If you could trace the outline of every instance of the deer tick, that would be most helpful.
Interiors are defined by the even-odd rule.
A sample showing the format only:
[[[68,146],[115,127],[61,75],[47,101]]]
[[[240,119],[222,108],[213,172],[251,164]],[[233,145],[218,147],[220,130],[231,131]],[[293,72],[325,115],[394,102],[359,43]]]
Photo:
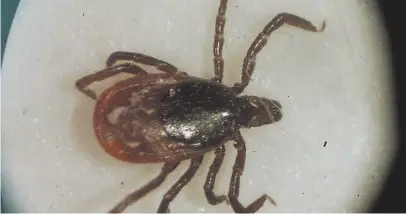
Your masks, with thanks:
[[[215,155],[204,185],[205,196],[212,206],[224,202],[229,203],[235,212],[257,212],[267,199],[275,205],[275,201],[265,193],[245,208],[239,200],[240,178],[244,170],[246,155],[245,142],[239,130],[274,123],[282,119],[281,105],[278,101],[263,97],[240,95],[248,85],[256,63],[256,56],[266,44],[271,33],[285,24],[313,32],[321,32],[325,27],[325,21],[319,30],[311,22],[290,13],[280,13],[269,22],[251,44],[243,61],[241,81],[230,87],[222,84],[224,65],[222,53],[224,38],[225,16],[228,0],[220,0],[215,26],[213,49],[214,78],[208,80],[188,75],[169,63],[143,54],[119,51],[111,54],[107,60],[105,69],[77,80],[76,85],[78,90],[96,101],[93,119],[95,134],[100,144],[108,154],[119,160],[135,163],[164,163],[161,172],[145,185],[128,195],[109,211],[112,212],[122,212],[130,205],[161,185],[169,174],[183,161],[190,160],[190,165],[186,171],[163,197],[158,209],[159,213],[169,211],[169,205],[181,190],[193,177],[201,164],[205,153],[214,151]],[[216,195],[213,191],[217,174],[223,161],[225,153],[225,142],[233,141],[237,154],[232,172],[228,195]],[[98,96],[87,86],[96,81],[101,81],[121,73],[134,74],[127,79],[119,81]],[[153,66],[162,72],[149,73],[136,64]],[[128,61],[120,64],[119,61]]]

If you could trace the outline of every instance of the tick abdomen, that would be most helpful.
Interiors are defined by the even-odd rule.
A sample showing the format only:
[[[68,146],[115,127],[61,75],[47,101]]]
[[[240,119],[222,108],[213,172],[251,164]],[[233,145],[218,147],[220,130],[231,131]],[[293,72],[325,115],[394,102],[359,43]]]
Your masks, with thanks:
[[[96,105],[94,116],[94,127],[96,135],[105,151],[114,157],[123,161],[136,162],[156,162],[165,161],[172,158],[165,154],[170,152],[179,153],[181,156],[183,144],[169,140],[164,130],[159,117],[159,107],[160,101],[166,92],[173,85],[183,81],[185,77],[180,75],[158,74],[150,75],[138,75],[127,80],[120,81],[101,94]],[[174,158],[180,158],[175,154]]]

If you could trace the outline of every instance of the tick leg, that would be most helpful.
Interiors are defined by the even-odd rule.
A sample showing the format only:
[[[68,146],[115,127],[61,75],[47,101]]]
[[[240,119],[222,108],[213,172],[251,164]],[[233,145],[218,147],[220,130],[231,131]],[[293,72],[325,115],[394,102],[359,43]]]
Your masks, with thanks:
[[[143,73],[147,73],[143,69],[137,66],[132,64],[126,63],[127,64],[123,64],[115,66],[109,67],[105,69],[81,78],[81,79],[77,80],[75,84],[77,89],[86,95],[95,100],[97,99],[96,95],[93,91],[88,89],[87,86],[88,86],[94,82],[103,80],[118,74],[121,73],[138,74]]]
[[[189,183],[189,182],[193,177],[200,166],[202,162],[203,158],[203,156],[202,156],[191,159],[191,163],[189,167],[186,171],[181,177],[170,189],[164,196],[161,202],[157,212],[160,213],[165,213],[169,212],[169,206],[170,202],[174,200],[174,199],[185,185]]]
[[[222,81],[224,69],[224,60],[222,54],[223,47],[224,43],[224,29],[226,21],[225,12],[226,14],[227,5],[227,1],[229,0],[221,0],[220,3],[218,10],[218,13],[216,17],[215,31],[213,47],[213,52],[214,56],[213,60],[214,64],[214,71],[215,75],[213,79],[215,81],[221,83]]]
[[[180,72],[179,69],[167,62],[157,59],[153,57],[149,56],[139,53],[125,52],[121,51],[117,51],[117,52],[112,53],[108,58],[105,65],[110,66],[114,65],[117,61],[123,60],[128,61],[133,61],[133,62],[147,65],[152,66],[164,72],[169,73],[175,73]]]
[[[239,131],[235,139],[234,146],[237,150],[237,155],[233,169],[228,196],[232,207],[235,213],[254,213],[258,211],[263,205],[266,200],[269,200],[272,204],[276,205],[275,201],[269,196],[265,194],[260,197],[253,202],[249,206],[245,207],[240,203],[239,198],[240,178],[244,170],[246,155],[246,150],[245,143],[242,137]]]
[[[279,28],[283,25],[286,24],[303,29],[307,31],[316,32],[322,32],[326,26],[325,21],[323,21],[321,29],[317,29],[311,22],[304,19],[295,15],[287,13],[280,13],[273,19],[268,23],[262,31],[256,38],[253,42],[248,50],[243,63],[242,72],[241,83],[234,84],[233,89],[237,94],[241,93],[249,83],[256,64],[256,56],[262,49],[266,44],[271,33]]]
[[[223,162],[223,161],[225,154],[225,146],[221,146],[215,150],[215,157],[211,166],[210,167],[204,186],[204,190],[207,201],[212,205],[216,205],[221,203],[224,201],[228,202],[227,197],[224,195],[216,196],[213,191],[215,184],[216,176]]]
[[[166,163],[162,168],[160,174],[148,183],[139,189],[131,193],[122,200],[113,208],[108,212],[110,213],[118,213],[122,212],[130,205],[134,203],[147,194],[161,185],[168,175],[169,174],[179,165],[179,162],[175,163]]]

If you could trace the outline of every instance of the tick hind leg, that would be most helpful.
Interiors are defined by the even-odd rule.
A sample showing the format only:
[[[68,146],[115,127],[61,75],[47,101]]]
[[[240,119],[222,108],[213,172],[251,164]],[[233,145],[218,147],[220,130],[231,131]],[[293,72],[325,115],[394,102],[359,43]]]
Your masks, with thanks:
[[[212,205],[216,205],[221,203],[225,200],[228,204],[229,203],[226,196],[224,195],[216,196],[213,191],[215,184],[216,177],[223,162],[225,154],[225,146],[223,145],[215,150],[215,157],[211,166],[210,167],[204,186],[204,190],[207,201]]]
[[[122,212],[129,206],[134,203],[147,194],[161,185],[168,175],[169,174],[175,169],[176,169],[179,164],[179,162],[175,163],[167,163],[163,166],[159,175],[152,180],[147,184],[139,189],[131,193],[122,200],[113,208],[108,212],[110,213],[118,213]]]
[[[266,44],[271,33],[279,28],[283,25],[286,24],[303,29],[304,30],[314,32],[322,32],[325,27],[325,20],[323,23],[321,28],[317,29],[311,22],[300,17],[292,14],[286,13],[280,13],[268,23],[255,39],[249,48],[243,62],[241,82],[234,84],[233,89],[237,94],[242,93],[246,87],[249,83],[253,72],[255,68],[257,54],[261,51]]]
[[[203,159],[203,156],[202,156],[191,159],[192,160],[189,167],[186,171],[176,183],[172,186],[168,192],[164,195],[157,212],[160,213],[165,213],[169,212],[169,206],[170,202],[174,200],[174,199],[185,185],[187,185],[189,182],[194,176],[201,164]]]
[[[138,53],[128,52],[118,51],[113,53],[107,58],[106,64],[108,67],[113,65],[118,61],[131,61],[133,62],[142,64],[152,66],[164,72],[169,73],[176,73],[180,72],[179,70],[178,68],[173,65],[169,63],[144,54]],[[181,72],[182,73],[186,74],[185,72]]]
[[[266,200],[270,201],[272,204],[276,205],[275,201],[269,196],[265,194],[260,197],[250,204],[249,206],[245,207],[241,204],[238,198],[239,196],[240,182],[240,178],[244,170],[246,154],[246,150],[245,143],[242,137],[239,131],[234,143],[234,146],[237,150],[237,155],[233,169],[231,179],[229,191],[228,195],[230,203],[235,213],[254,213],[258,211],[262,207]]]
[[[127,64],[123,64],[109,67],[105,69],[81,78],[81,79],[77,80],[75,84],[77,89],[86,95],[95,100],[97,99],[96,94],[91,90],[87,88],[88,86],[94,82],[103,80],[116,75],[120,73],[125,73],[134,74],[134,75],[142,73],[147,73],[143,69],[137,66],[132,64],[126,63]]]
[[[227,7],[227,1],[229,0],[221,0],[220,3],[218,10],[218,13],[216,17],[215,30],[214,40],[213,47],[213,53],[214,57],[213,59],[214,67],[214,71],[215,75],[213,79],[215,81],[221,83],[222,81],[224,69],[224,60],[222,54],[222,52],[224,44],[224,26],[225,28],[226,19],[225,15]]]

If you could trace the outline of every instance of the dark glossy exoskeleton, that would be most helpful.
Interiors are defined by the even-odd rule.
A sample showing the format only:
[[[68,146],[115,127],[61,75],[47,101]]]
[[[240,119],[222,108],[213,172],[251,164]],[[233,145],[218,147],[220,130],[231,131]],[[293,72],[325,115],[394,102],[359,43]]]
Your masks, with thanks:
[[[281,104],[271,99],[253,96],[239,96],[248,85],[255,66],[255,57],[265,45],[271,33],[284,24],[295,26],[308,31],[316,32],[323,31],[325,22],[320,31],[308,21],[295,15],[287,13],[278,14],[259,34],[250,47],[244,59],[241,82],[229,87],[222,83],[224,61],[222,55],[227,0],[221,0],[216,21],[213,49],[214,57],[214,77],[209,80],[194,77],[180,71],[174,66],[164,61],[138,53],[122,52],[114,52],[107,60],[105,69],[79,79],[76,83],[76,88],[92,99],[97,100],[93,118],[95,134],[99,142],[106,152],[119,160],[136,163],[164,163],[160,174],[144,186],[130,194],[116,205],[110,212],[120,212],[152,190],[158,187],[173,170],[184,160],[191,160],[189,168],[164,196],[157,212],[169,212],[169,204],[191,179],[199,167],[206,152],[215,151],[215,158],[209,170],[204,187],[206,198],[210,204],[215,205],[225,201],[230,204],[235,212],[256,212],[268,200],[275,204],[272,198],[265,194],[246,207],[241,204],[238,198],[239,194],[240,177],[244,169],[246,152],[244,139],[238,129],[261,126],[279,121],[282,117]],[[232,174],[228,195],[216,196],[213,191],[216,177],[224,158],[225,152],[224,144],[229,141],[233,141],[237,154]],[[129,73],[135,76],[118,82],[98,96],[87,86],[96,81],[101,81],[120,73]],[[138,64],[153,66],[162,72],[159,73],[147,73]],[[128,63],[118,64],[120,60]]]

